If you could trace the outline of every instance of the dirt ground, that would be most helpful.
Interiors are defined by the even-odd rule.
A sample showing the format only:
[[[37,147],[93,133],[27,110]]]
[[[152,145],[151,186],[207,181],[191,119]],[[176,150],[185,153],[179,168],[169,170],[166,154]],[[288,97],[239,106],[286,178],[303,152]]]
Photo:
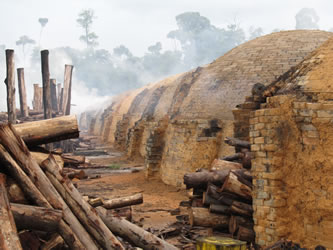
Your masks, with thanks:
[[[185,190],[166,185],[157,177],[146,179],[143,167],[142,162],[130,162],[125,160],[121,153],[114,151],[110,151],[108,156],[88,157],[92,165],[95,166],[101,165],[110,167],[98,168],[90,168],[85,171],[92,175],[100,174],[102,178],[92,179],[76,180],[75,182],[80,192],[84,195],[100,197],[108,199],[124,196],[132,195],[138,193],[143,193],[144,204],[132,206],[132,219],[134,223],[138,224],[148,231],[156,233],[160,232],[168,228],[177,221],[176,216],[170,214],[179,207],[179,203],[184,200],[188,200]],[[129,172],[134,170],[134,172]]]

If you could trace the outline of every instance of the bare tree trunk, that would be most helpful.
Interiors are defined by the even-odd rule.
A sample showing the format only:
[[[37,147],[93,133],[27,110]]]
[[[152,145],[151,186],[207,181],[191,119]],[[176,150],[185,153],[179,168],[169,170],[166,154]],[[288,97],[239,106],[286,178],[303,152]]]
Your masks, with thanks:
[[[40,85],[38,84],[33,84],[34,88],[33,106],[33,110],[39,112],[41,112],[43,108],[42,105],[42,90],[41,92],[42,88],[38,86]]]
[[[6,125],[0,125],[0,140],[3,147],[9,153],[7,154],[16,158],[14,160],[22,171],[19,177],[23,177],[22,182],[28,183],[27,179],[29,179],[35,186],[38,190],[33,195],[44,204],[42,206],[50,208],[59,209],[63,210],[64,221],[60,222],[59,232],[70,247],[74,249],[82,249],[82,244],[88,249],[98,249],[88,233],[85,230],[73,214],[57,191],[52,185],[36,161],[32,157],[24,142],[15,131],[14,127],[10,124]],[[47,200],[46,204],[42,201],[46,198]],[[42,193],[42,198],[39,194]],[[81,241],[80,243],[77,239]]]
[[[96,209],[99,215],[107,226],[116,234],[126,239],[133,244],[138,247],[149,250],[176,250],[177,248],[169,243],[146,231],[145,230],[121,217],[107,216],[107,210],[102,207],[97,207]]]
[[[57,86],[57,98],[58,108],[58,112],[62,111],[61,110],[60,105],[61,99],[60,101],[61,96],[61,92],[62,86],[61,88],[61,83],[58,83]]]
[[[62,218],[62,211],[53,209],[19,204],[11,203],[11,209],[18,229],[21,230],[27,229],[31,230],[35,230],[47,232],[57,232],[59,224]]]
[[[25,81],[24,74],[24,70],[23,68],[19,68],[17,69],[18,81],[19,92],[20,102],[20,107],[21,115],[22,117],[26,117],[29,116],[28,108],[27,103],[27,99]]]
[[[59,107],[59,111],[63,113],[61,114],[64,115],[63,110],[63,102],[64,88],[61,88],[60,97]]]
[[[140,194],[136,194],[131,196],[117,198],[109,200],[103,201],[103,207],[109,209],[111,209],[123,207],[132,205],[141,204],[143,203],[143,196],[141,192]]]
[[[16,131],[29,146],[39,145],[54,142],[67,139],[79,137],[79,132],[78,128],[77,119],[75,115],[70,116],[64,116],[51,119],[24,123],[14,125]]]
[[[41,51],[41,60],[42,70],[43,90],[43,99],[44,115],[44,119],[48,119],[52,118],[52,108],[51,101],[50,82],[49,63],[49,52],[48,50],[45,50]]]
[[[0,229],[0,248],[6,250],[17,250],[22,249],[22,247],[18,236],[16,227],[10,205],[7,195],[6,189],[5,187],[6,177],[5,175],[0,173]]]
[[[49,158],[42,163],[42,167],[46,170],[46,175],[57,190],[65,200],[68,205],[90,234],[93,235],[97,242],[105,249],[125,249],[122,245],[118,240],[106,226],[99,216],[97,215],[95,210],[86,202],[78,191],[69,179],[63,177],[60,173],[60,169],[52,155],[50,155]]]
[[[52,109],[54,112],[58,112],[58,107],[57,96],[57,92],[56,79],[50,79],[50,85],[51,99]]]
[[[15,124],[16,122],[16,113],[15,92],[15,75],[14,54],[14,50],[8,50],[10,49],[6,50],[6,57],[7,73],[5,83],[7,87],[7,104],[8,118],[8,122],[11,123]]]
[[[71,101],[71,94],[72,80],[72,76],[73,66],[71,65],[65,65],[64,84],[63,96],[62,105],[62,110],[64,115],[70,115]]]

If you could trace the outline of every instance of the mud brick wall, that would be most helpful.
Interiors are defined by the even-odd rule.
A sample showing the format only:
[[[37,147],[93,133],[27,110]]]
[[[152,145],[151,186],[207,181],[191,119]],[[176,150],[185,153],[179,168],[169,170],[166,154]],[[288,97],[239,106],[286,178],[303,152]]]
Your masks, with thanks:
[[[218,128],[222,128],[223,126],[221,121],[216,121],[216,126],[212,126],[212,122],[205,120],[176,120],[169,124],[165,134],[165,143],[160,170],[160,174],[163,181],[168,184],[179,187],[183,186],[183,177],[185,173],[193,172],[197,169],[210,167],[213,160],[217,158],[220,142],[221,144],[222,129],[218,130]],[[216,127],[215,132],[210,133],[212,127]]]
[[[319,244],[324,246],[328,249],[333,249],[333,137],[333,102],[326,100],[311,102],[298,101],[294,96],[276,96],[267,99],[266,109],[254,111],[250,120],[250,129],[251,149],[255,157],[252,162],[253,183],[254,185],[253,200],[256,241],[260,246],[267,246],[282,238],[286,238],[299,243],[302,247],[313,248]]]

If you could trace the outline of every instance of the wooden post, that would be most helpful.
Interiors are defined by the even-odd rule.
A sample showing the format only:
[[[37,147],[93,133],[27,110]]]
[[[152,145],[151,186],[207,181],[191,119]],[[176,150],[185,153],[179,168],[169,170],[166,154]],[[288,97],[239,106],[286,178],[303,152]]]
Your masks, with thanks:
[[[27,99],[25,82],[24,73],[24,68],[19,68],[17,69],[18,81],[19,92],[20,102],[20,107],[21,115],[22,117],[26,117],[29,116],[28,108],[27,103]]]
[[[60,113],[61,111],[63,116],[64,115],[63,110],[63,100],[64,88],[61,88],[60,95],[59,109]]]
[[[62,109],[64,115],[70,115],[71,98],[71,94],[72,76],[73,66],[71,65],[65,65],[64,84],[63,96]]]
[[[13,214],[12,214],[9,202],[5,185],[6,181],[6,177],[5,175],[0,173],[0,225],[1,223],[0,232],[0,248],[3,249],[18,249],[16,250],[22,249],[22,248],[17,232],[16,226],[14,220]]]
[[[38,86],[40,85],[38,84],[33,84],[34,88],[33,106],[33,110],[39,112],[41,112],[43,107],[42,106],[42,88]]]
[[[16,114],[15,93],[15,73],[14,54],[14,50],[11,50],[7,49],[6,52],[6,57],[7,73],[5,81],[5,83],[7,87],[7,104],[8,118],[8,122],[15,124],[16,122]]]
[[[44,50],[42,51],[41,52],[41,63],[42,71],[43,91],[43,99],[44,115],[44,119],[47,119],[52,118],[52,110],[51,99],[50,82],[49,63],[49,58],[48,60],[49,52],[48,50]]]
[[[58,83],[57,86],[57,97],[58,109],[59,113],[61,110],[60,105],[61,105],[60,103],[61,99],[60,101],[61,94],[61,90],[62,86],[61,88],[61,83]]]
[[[50,79],[50,86],[51,98],[52,110],[56,112],[58,112],[58,107],[57,96],[57,92],[56,79]]]

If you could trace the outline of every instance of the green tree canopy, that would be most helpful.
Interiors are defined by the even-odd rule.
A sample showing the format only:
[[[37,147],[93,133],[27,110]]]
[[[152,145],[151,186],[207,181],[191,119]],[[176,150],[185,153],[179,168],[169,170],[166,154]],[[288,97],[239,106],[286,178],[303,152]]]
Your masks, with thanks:
[[[80,36],[80,38],[79,39],[86,44],[87,48],[93,48],[97,46],[98,45],[97,38],[98,40],[98,36],[95,33],[91,31],[91,27],[93,23],[93,20],[97,18],[96,17],[93,10],[91,9],[85,9],[87,10],[83,10],[79,13],[79,17],[76,20],[80,27],[82,27],[84,31],[84,34]]]

